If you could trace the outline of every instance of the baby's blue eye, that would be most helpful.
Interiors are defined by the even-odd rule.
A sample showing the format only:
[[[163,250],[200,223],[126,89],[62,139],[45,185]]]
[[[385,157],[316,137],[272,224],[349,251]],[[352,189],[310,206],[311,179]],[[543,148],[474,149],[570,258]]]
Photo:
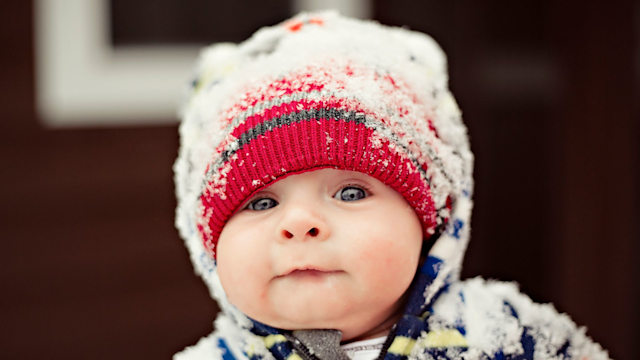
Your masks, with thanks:
[[[275,207],[278,203],[274,199],[270,198],[259,198],[252,201],[248,204],[246,208],[250,210],[259,211],[266,210]]]
[[[348,186],[343,188],[336,193],[334,197],[339,200],[346,201],[356,201],[364,198],[368,195],[365,190],[359,187],[353,186]]]

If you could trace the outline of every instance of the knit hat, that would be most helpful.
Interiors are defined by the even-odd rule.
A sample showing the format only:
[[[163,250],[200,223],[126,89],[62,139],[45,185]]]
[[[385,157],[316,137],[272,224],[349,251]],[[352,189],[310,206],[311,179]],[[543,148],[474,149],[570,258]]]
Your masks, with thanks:
[[[419,216],[426,239],[438,234],[448,222],[457,199],[463,190],[470,187],[472,157],[458,108],[448,89],[444,54],[430,37],[403,29],[384,27],[376,23],[342,18],[335,13],[303,14],[277,26],[262,29],[241,45],[218,44],[203,51],[189,99],[182,112],[180,155],[175,165],[178,198],[177,223],[184,239],[198,238],[214,259],[217,240],[226,222],[253,193],[289,175],[322,168],[334,168],[361,172],[376,178],[402,195]]]

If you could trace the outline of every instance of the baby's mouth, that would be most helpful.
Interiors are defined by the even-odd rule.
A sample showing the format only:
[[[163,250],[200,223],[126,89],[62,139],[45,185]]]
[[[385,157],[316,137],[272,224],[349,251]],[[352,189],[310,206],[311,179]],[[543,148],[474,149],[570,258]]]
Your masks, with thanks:
[[[312,267],[301,267],[292,269],[276,277],[277,278],[301,278],[299,279],[308,278],[319,278],[330,275],[338,274],[344,272],[340,270],[329,270],[320,268]]]

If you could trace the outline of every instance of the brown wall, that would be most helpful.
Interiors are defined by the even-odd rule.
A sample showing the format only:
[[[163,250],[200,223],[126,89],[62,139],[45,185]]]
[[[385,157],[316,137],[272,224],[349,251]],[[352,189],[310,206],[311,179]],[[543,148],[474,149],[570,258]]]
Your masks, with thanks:
[[[571,1],[556,5],[537,1],[513,2],[425,2],[376,0],[376,19],[432,33],[449,55],[452,86],[469,127],[476,160],[476,188],[472,240],[466,261],[465,276],[479,275],[517,281],[536,301],[553,301],[560,310],[568,313],[618,359],[640,358],[632,340],[640,335],[638,306],[640,197],[638,189],[640,163],[638,91],[638,4],[626,0],[608,7]],[[1,128],[0,157],[2,164],[0,219],[2,314],[0,341],[3,358],[144,359],[166,358],[210,331],[216,309],[201,281],[194,277],[188,257],[173,226],[174,200],[171,168],[178,146],[176,126],[53,130],[42,128],[33,108],[35,94],[32,5],[29,1],[13,1],[0,3],[2,51],[0,59]],[[533,61],[530,72],[519,70]]]

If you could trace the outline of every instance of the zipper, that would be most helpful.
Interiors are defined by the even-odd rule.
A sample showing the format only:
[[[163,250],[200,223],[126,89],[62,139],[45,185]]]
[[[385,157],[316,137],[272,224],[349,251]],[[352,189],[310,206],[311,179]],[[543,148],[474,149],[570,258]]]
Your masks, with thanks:
[[[299,340],[293,336],[288,334],[283,335],[292,343],[295,350],[302,358],[304,360],[322,360],[318,358],[318,357],[311,353],[307,346],[304,344]]]
[[[310,352],[307,346],[295,337],[289,334],[283,334],[293,345],[294,349],[303,360],[322,360]],[[382,360],[384,359],[391,344],[395,336],[396,326],[394,325],[390,331],[376,360]]]

